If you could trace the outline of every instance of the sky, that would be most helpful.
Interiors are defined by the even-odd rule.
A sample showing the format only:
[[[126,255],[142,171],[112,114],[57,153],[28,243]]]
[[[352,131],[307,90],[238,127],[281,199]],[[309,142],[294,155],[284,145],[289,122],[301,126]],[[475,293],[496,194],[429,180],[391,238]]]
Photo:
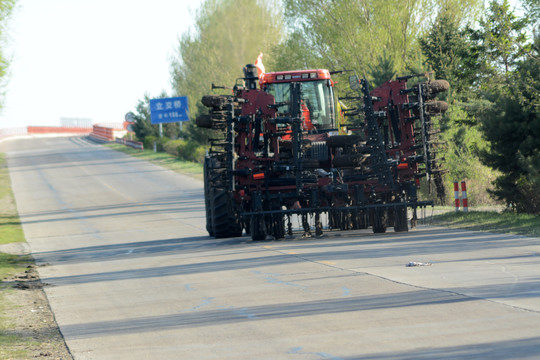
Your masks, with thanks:
[[[175,56],[181,35],[193,28],[195,13],[203,0],[20,0],[8,25],[9,35],[7,53],[11,58],[10,74],[4,97],[4,108],[0,116],[0,129],[23,127],[31,125],[46,126],[60,126],[60,118],[90,118],[95,123],[118,123],[123,121],[126,113],[135,110],[136,103],[147,93],[152,97],[157,97],[163,91],[172,96],[170,71],[171,59]]]

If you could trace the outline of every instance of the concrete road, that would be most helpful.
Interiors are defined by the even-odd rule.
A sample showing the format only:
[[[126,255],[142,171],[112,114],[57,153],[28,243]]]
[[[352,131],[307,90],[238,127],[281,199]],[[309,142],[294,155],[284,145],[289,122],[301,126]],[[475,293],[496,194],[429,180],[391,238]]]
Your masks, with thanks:
[[[320,239],[297,239],[252,243],[248,237],[219,240],[209,238],[205,231],[201,183],[78,138],[11,140],[0,145],[0,150],[7,153],[13,186],[26,237],[37,260],[52,309],[75,359],[539,359],[540,351],[540,239],[423,227],[408,233],[373,234],[369,231],[327,233]],[[410,262],[432,262],[431,266],[405,267]]]

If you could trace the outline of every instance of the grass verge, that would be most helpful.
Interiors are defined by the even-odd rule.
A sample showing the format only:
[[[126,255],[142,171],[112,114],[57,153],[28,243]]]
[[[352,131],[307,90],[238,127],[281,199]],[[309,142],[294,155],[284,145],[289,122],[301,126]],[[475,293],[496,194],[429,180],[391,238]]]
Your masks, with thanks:
[[[31,355],[27,348],[30,345],[34,346],[34,341],[32,338],[19,336],[16,330],[16,326],[11,315],[13,311],[18,305],[13,303],[6,298],[13,293],[12,285],[13,281],[10,281],[19,273],[24,272],[25,267],[30,263],[31,259],[27,256],[22,256],[0,253],[0,289],[0,358],[5,359],[10,359],[29,358]]]
[[[24,267],[28,265],[28,257],[8,254],[0,252],[0,350],[0,357],[5,359],[14,358],[21,358],[29,355],[22,344],[26,341],[13,333],[14,326],[9,316],[6,316],[8,309],[13,306],[6,298],[6,294],[11,291],[11,281],[6,281],[6,279],[11,279],[18,273],[24,271]],[[5,157],[5,154],[0,153],[0,244],[25,241],[21,225],[16,208],[11,187],[11,183]]]
[[[151,150],[143,150],[143,151],[120,144],[112,143],[104,144],[104,146],[150,162],[176,172],[201,180],[203,179],[203,165],[198,163],[180,160],[174,156],[164,152],[155,153]]]
[[[0,153],[0,244],[3,244],[15,242],[24,242],[25,240],[20,221],[18,215],[11,187],[11,183],[4,154]]]
[[[468,213],[451,211],[443,214],[433,216],[432,221],[428,224],[434,225],[465,229],[469,230],[522,235],[536,237],[540,237],[540,216],[525,214],[516,214],[507,212],[485,211],[469,211]]]

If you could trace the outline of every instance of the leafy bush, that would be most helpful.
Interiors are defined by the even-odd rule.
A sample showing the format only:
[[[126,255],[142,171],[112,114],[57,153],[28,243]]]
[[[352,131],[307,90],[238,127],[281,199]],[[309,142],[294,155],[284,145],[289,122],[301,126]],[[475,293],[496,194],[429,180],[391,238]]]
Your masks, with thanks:
[[[203,162],[206,151],[206,147],[202,146],[195,142],[188,140],[181,139],[177,140],[172,140],[167,142],[164,146],[164,151],[179,158],[179,159],[201,163]]]
[[[161,152],[165,151],[164,146],[166,143],[170,141],[170,139],[166,137],[164,137],[160,138],[155,136],[149,135],[151,136],[146,136],[144,139],[144,148],[147,149],[153,149],[154,145],[154,141],[156,144],[156,150],[157,152]]]
[[[199,145],[195,150],[193,156],[195,161],[199,163],[203,163],[206,153],[207,147],[205,146]]]
[[[144,148],[147,149],[153,149],[153,145],[157,138],[156,136],[150,135],[146,135],[148,136],[144,137],[144,142],[143,140]]]
[[[163,136],[165,137],[159,138],[157,138],[156,144],[158,153],[159,152],[164,152],[164,145],[171,140],[170,139],[170,138]]]
[[[180,146],[181,142],[185,141],[183,140],[171,140],[165,144],[164,145],[164,151],[167,153],[172,155],[176,157],[179,157],[178,147]]]

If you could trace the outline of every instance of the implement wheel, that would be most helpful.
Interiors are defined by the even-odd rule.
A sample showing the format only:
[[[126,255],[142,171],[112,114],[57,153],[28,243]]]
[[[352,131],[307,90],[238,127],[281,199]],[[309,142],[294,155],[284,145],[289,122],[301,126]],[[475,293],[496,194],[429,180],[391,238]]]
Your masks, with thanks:
[[[260,215],[253,215],[251,216],[250,225],[250,229],[251,237],[253,241],[261,241],[266,239],[266,225],[265,223],[264,216]]]
[[[394,225],[394,231],[397,232],[407,232],[408,230],[407,210],[407,206],[399,206],[395,208],[394,220],[395,224]]]
[[[387,216],[388,218],[387,210],[383,209],[376,209],[372,210],[372,227],[373,233],[385,233],[387,228]]]

